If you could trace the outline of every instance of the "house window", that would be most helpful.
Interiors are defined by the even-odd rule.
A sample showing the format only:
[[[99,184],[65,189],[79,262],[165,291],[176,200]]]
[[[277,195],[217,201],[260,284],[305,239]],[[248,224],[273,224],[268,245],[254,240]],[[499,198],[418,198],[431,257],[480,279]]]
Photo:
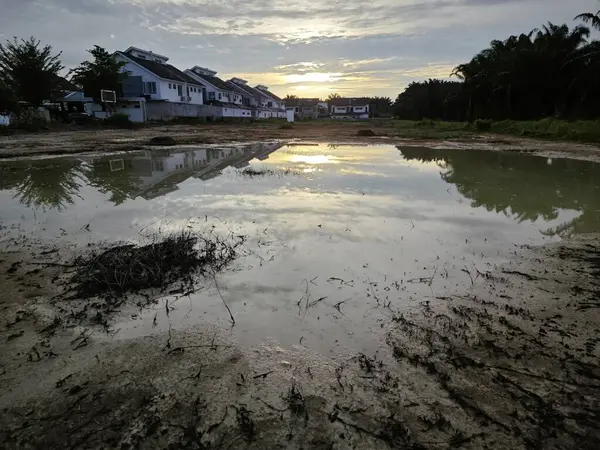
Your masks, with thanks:
[[[156,82],[145,82],[144,85],[144,90],[145,94],[156,94],[157,92],[156,86]]]
[[[172,85],[170,82],[168,85],[169,89],[172,89]]]
[[[268,102],[267,106],[270,107],[272,107],[273,103],[272,102]]]
[[[219,100],[223,99],[222,98],[222,94],[220,92],[218,95]]]
[[[209,100],[215,100],[215,92],[209,92],[208,96]]]

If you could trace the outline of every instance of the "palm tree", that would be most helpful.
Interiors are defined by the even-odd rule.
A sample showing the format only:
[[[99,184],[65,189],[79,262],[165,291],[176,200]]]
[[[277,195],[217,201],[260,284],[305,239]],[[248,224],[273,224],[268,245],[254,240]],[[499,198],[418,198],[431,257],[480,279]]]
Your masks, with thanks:
[[[329,96],[327,98],[328,101],[335,99],[338,99],[342,97],[337,93],[331,93],[333,94],[329,94]]]
[[[600,30],[600,10],[595,13],[584,13],[580,14],[573,19],[575,20],[580,20],[587,24],[589,24],[594,28]]]

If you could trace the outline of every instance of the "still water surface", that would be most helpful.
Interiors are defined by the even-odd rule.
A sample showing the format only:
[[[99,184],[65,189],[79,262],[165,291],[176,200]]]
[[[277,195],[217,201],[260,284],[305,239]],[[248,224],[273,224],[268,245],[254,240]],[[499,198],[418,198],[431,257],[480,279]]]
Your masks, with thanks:
[[[244,254],[219,280],[220,290],[238,321],[232,333],[247,345],[272,337],[285,345],[303,343],[324,352],[376,350],[381,343],[378,331],[393,312],[469,286],[482,273],[505,261],[519,245],[556,241],[574,234],[600,231],[600,164],[485,151],[439,150],[414,147],[347,145],[285,145],[268,143],[237,147],[183,148],[96,157],[90,156],[0,162],[0,224],[51,242],[80,243],[140,239],[140,231],[214,227],[218,233],[233,233],[248,236]],[[176,303],[168,318],[162,305],[116,324],[120,336],[141,336],[166,329],[210,322],[228,325],[228,316],[213,285]]]

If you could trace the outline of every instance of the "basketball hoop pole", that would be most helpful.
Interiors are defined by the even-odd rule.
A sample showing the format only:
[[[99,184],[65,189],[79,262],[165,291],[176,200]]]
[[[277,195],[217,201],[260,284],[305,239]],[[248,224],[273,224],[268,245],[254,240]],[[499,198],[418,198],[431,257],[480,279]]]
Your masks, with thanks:
[[[116,103],[116,92],[112,90],[101,90],[101,101],[107,113],[111,115],[114,113],[114,106]]]

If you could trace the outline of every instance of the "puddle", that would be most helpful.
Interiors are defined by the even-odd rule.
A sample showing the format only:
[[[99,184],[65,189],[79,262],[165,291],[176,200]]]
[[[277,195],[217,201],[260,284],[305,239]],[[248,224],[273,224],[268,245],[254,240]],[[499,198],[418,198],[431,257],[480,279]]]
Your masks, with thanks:
[[[380,329],[392,313],[477,282],[481,275],[501,263],[520,245],[546,243],[579,233],[600,231],[600,164],[509,153],[434,149],[411,147],[308,144],[283,145],[271,143],[246,146],[154,150],[119,155],[51,158],[0,163],[0,221],[3,226],[52,242],[84,244],[139,239],[139,231],[207,227],[226,233],[243,234],[247,238],[245,251],[228,272],[218,277],[218,290],[213,283],[191,297],[157,304],[155,309],[133,313],[115,323],[116,338],[147,335],[170,328],[208,322],[229,326],[229,317],[222,303],[225,299],[235,316],[236,326],[231,331],[243,344],[252,345],[272,337],[285,346],[301,343],[324,353],[344,352],[348,349],[373,353],[382,345]]]

